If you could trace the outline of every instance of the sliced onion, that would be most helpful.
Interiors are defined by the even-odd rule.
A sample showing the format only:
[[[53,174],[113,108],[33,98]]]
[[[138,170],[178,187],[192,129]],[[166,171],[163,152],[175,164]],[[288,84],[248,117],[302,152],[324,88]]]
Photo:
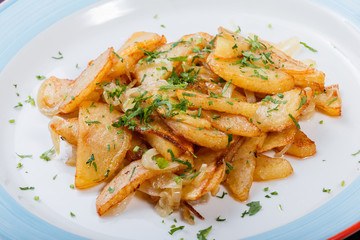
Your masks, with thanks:
[[[300,47],[300,40],[296,37],[292,37],[282,42],[280,42],[274,45],[277,49],[281,50],[290,56],[292,56],[297,52]]]
[[[129,195],[123,200],[113,207],[106,212],[103,216],[114,216],[118,215],[124,211],[130,202],[133,198],[135,194],[135,192]]]
[[[312,59],[304,59],[300,62],[302,62],[307,65],[311,67],[316,67],[316,61]]]
[[[227,89],[223,94],[224,97],[231,98],[232,94],[236,87],[236,86],[230,83]]]
[[[251,103],[255,103],[257,100],[256,101],[256,97],[254,93],[254,92],[244,89],[244,92],[246,96],[247,102]]]
[[[293,143],[288,143],[290,144],[285,145],[281,151],[276,153],[275,153],[274,157],[278,158],[283,156],[290,147],[292,144]]]
[[[156,161],[153,160],[153,158],[161,154],[154,148],[151,148],[143,154],[141,161],[143,166],[147,169],[162,171],[171,169],[179,166],[179,163],[175,162],[169,162],[169,164],[166,168],[162,169],[160,169],[156,162]]]

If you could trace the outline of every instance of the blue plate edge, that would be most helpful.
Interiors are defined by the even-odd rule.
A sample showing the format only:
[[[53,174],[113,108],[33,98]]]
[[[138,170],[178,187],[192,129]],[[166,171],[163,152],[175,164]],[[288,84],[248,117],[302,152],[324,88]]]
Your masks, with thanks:
[[[355,181],[340,194],[332,199],[327,203],[314,211],[298,219],[283,226],[255,236],[246,239],[262,239],[266,238],[279,239],[287,239],[292,236],[284,234],[283,230],[291,228],[304,221],[311,219],[319,213],[318,211],[327,211],[338,205],[343,197],[343,194],[349,194],[358,192],[359,193],[351,198],[354,199],[360,199],[360,187],[355,187],[360,185],[360,176]],[[33,215],[12,198],[0,184],[0,212],[2,207],[8,204],[12,205],[16,209],[20,209],[19,211],[27,217],[31,218],[31,220],[49,230],[50,235],[44,236],[47,238],[42,238],[36,237],[36,239],[49,239],[49,236],[53,237],[56,233],[56,239],[79,239],[85,239],[77,235],[72,234],[54,226],[39,218]],[[360,17],[356,13],[356,9],[359,9],[359,4],[357,4],[352,0],[342,0],[340,5],[337,0],[310,0],[310,2],[320,5],[350,21],[359,31],[360,27]],[[9,54],[7,61],[11,59],[30,40],[48,27],[65,17],[81,9],[99,1],[99,0],[88,1],[82,0],[78,2],[70,9],[64,7],[62,11],[58,11],[52,22],[48,22],[46,26],[43,26],[28,39],[21,44],[19,44],[16,52]],[[355,224],[360,219],[353,219],[353,221],[341,226],[337,224],[333,227],[331,233],[329,231],[326,237],[330,237]],[[8,0],[1,4],[0,5],[0,13],[6,12],[16,5],[21,3],[25,0]],[[28,229],[22,232],[22,229],[16,228],[16,234],[23,233],[23,237],[18,239],[30,239],[29,236],[34,235]],[[2,235],[4,232],[0,223],[0,237],[3,239],[16,239],[14,238],[6,238],[10,236]],[[0,62],[0,72],[5,68],[6,64]],[[46,5],[46,3],[39,3],[39,1],[33,0],[29,0],[40,5]],[[63,2],[70,2],[70,0],[65,0],[60,3],[59,1],[58,5],[67,5]],[[324,235],[316,237],[312,235],[312,239],[324,238]],[[302,234],[304,239],[307,237],[303,230],[298,233]],[[40,232],[35,229],[32,229],[40,234],[45,231]],[[289,232],[289,234],[296,232],[296,228],[295,231]],[[357,215],[360,216],[360,209]],[[341,217],[341,212],[338,216]],[[326,226],[327,230],[329,226]]]

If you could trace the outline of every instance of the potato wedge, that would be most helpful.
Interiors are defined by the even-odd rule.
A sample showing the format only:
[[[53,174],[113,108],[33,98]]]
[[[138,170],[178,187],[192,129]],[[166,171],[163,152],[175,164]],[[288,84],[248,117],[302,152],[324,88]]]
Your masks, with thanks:
[[[246,140],[239,146],[237,151],[234,155],[230,163],[231,168],[228,169],[225,184],[229,189],[234,198],[239,201],[246,201],[249,196],[249,192],[252,185],[254,172],[256,167],[257,150],[263,142],[265,138],[264,136],[259,136],[261,137],[246,138]]]
[[[342,103],[341,99],[338,85],[332,85],[327,87],[326,87],[324,91],[317,95],[315,95],[314,99],[316,106],[317,109],[326,114],[332,116],[341,116],[341,111]]]
[[[207,63],[210,67],[212,71],[227,81],[232,80],[232,84],[250,91],[263,93],[270,94],[274,94],[284,92],[289,90],[293,88],[295,83],[292,76],[280,70],[274,69],[275,70],[270,69],[262,68],[261,69],[252,67],[242,66],[238,63],[238,59],[218,59],[211,53],[207,59]]]
[[[253,116],[257,110],[259,106],[258,104],[243,102],[234,100],[229,98],[219,97],[218,96],[212,97],[201,93],[197,93],[185,90],[177,89],[176,94],[179,99],[186,99],[191,103],[190,108],[198,108],[202,107],[202,109],[207,110],[212,110],[234,114],[241,115],[248,117]]]
[[[219,33],[216,40],[215,44],[214,55],[219,58],[235,58],[239,56],[244,52],[248,50],[250,50],[250,46],[248,42],[241,36],[222,27],[219,27],[218,31]]]
[[[165,124],[161,124],[157,121],[153,121],[151,124],[151,127],[141,126],[143,125],[137,125],[134,130],[137,132],[142,134],[147,142],[153,147],[157,149],[157,150],[163,157],[169,161],[171,161],[172,157],[168,150],[170,149],[173,153],[175,157],[180,156],[183,152],[187,152],[189,155],[193,155],[193,148],[192,144],[188,142],[184,139],[174,134]]]
[[[283,93],[280,99],[279,95],[268,96],[262,100],[257,111],[251,119],[263,132],[276,131],[281,131],[289,127],[296,125],[298,126],[297,120],[301,113],[306,107],[308,103],[308,100],[306,96],[306,91],[299,88],[294,89]]]
[[[106,77],[110,70],[112,66],[112,61],[114,54],[113,48],[108,48],[105,52],[101,54],[98,58],[94,60],[92,64],[87,67],[73,83],[68,91],[65,95],[64,101],[60,104],[58,109],[62,113],[69,113],[75,110],[84,99],[96,89],[98,83],[102,82]]]
[[[113,61],[114,63],[108,77],[114,78],[128,73],[139,60],[145,56],[145,54],[143,50],[152,52],[153,51],[167,42],[166,38],[155,33],[145,32],[135,32],[122,46],[116,53],[117,53]]]
[[[194,161],[194,168],[195,170],[193,174],[188,175],[188,178],[192,178],[189,184],[187,184],[183,187],[182,194],[182,200],[196,200],[206,193],[217,187],[221,182],[223,174],[225,171],[225,165],[223,159],[223,152],[219,151],[215,152],[204,148],[195,154],[197,155],[196,161]]]
[[[132,193],[136,191],[140,186],[140,184],[153,177],[157,176],[162,173],[157,171],[145,169],[142,165],[141,160],[137,160],[132,162],[121,170],[113,179],[112,181],[105,186],[96,200],[96,208],[99,215],[102,216],[113,207],[114,207]]]
[[[196,128],[184,123],[178,122],[171,120],[165,120],[165,123],[178,135],[182,136],[187,140],[198,145],[210,148],[211,149],[218,150],[225,149],[229,145],[230,137],[224,133],[220,131]]]
[[[299,158],[304,158],[312,156],[316,153],[316,147],[315,142],[308,138],[306,134],[299,130],[298,130],[295,136],[295,138],[289,149],[285,153]]]
[[[79,189],[83,189],[91,187],[103,181],[108,177],[109,177],[118,169],[125,157],[126,153],[129,149],[132,136],[128,129],[119,129],[111,126],[114,120],[121,115],[115,109],[110,113],[109,105],[102,103],[95,103],[86,101],[81,104],[79,112],[79,135],[78,140],[75,182],[75,186]]]
[[[253,180],[256,181],[265,181],[284,178],[287,177],[293,173],[293,169],[291,165],[286,159],[280,158],[272,158],[262,154],[258,154],[257,158],[256,159],[256,166],[255,168]]]
[[[268,151],[278,147],[282,147],[293,142],[298,129],[295,127],[291,127],[278,132],[269,132],[266,137],[264,142],[258,151],[260,153]]]
[[[96,208],[99,215],[101,216],[122,202],[127,197],[138,189],[142,183],[143,183],[147,180],[165,173],[175,172],[186,168],[186,165],[178,164],[178,167],[165,170],[166,168],[161,171],[151,170],[147,169],[141,164],[141,160],[137,160],[132,162],[126,166],[105,186],[96,200]],[[180,157],[185,161],[191,162],[192,160],[184,155]]]
[[[260,129],[254,124],[250,122],[247,118],[243,116],[217,112],[211,111],[202,111],[202,115],[209,121],[210,121],[213,127],[218,129],[226,133],[236,135],[248,137],[255,137],[260,135],[261,133]]]

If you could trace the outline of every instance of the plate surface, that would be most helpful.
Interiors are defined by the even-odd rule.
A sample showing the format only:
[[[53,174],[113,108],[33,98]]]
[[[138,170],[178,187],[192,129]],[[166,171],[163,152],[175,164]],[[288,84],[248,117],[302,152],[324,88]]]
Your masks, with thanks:
[[[30,9],[34,9],[34,14],[25,16],[6,26],[0,26],[0,33],[3,37],[0,52],[0,110],[1,135],[0,180],[0,238],[5,239],[39,239],[74,239],[82,237],[96,239],[181,239],[194,239],[199,230],[212,226],[208,239],[273,238],[284,239],[299,238],[310,239],[327,238],[347,228],[360,220],[360,208],[357,202],[360,197],[360,155],[352,156],[360,147],[360,126],[358,122],[360,115],[358,95],[360,91],[359,78],[360,53],[357,47],[360,37],[355,21],[351,22],[321,5],[306,1],[270,1],[266,0],[246,1],[222,0],[221,5],[216,1],[126,1],[103,1],[90,5],[96,1],[69,1],[45,3],[40,1],[7,1],[0,6],[0,20],[14,19]],[[85,191],[78,191],[69,187],[74,181],[75,169],[65,165],[63,159],[57,158],[47,162],[38,157],[52,146],[47,126],[49,119],[41,115],[36,108],[25,102],[30,96],[34,98],[41,82],[35,76],[40,75],[74,79],[91,59],[95,58],[108,47],[113,45],[116,50],[134,31],[149,31],[164,34],[169,41],[175,41],[185,34],[202,31],[215,35],[219,25],[234,30],[240,25],[243,34],[254,33],[267,40],[277,42],[295,36],[319,51],[314,53],[302,47],[295,57],[300,60],[308,58],[316,60],[318,68],[326,73],[326,85],[339,83],[343,102],[343,117],[332,118],[317,113],[311,120],[300,123],[303,131],[316,142],[318,153],[312,158],[299,160],[288,157],[294,169],[294,174],[285,180],[257,183],[253,184],[249,201],[259,201],[263,207],[259,213],[250,217],[241,218],[241,213],[248,209],[244,203],[237,202],[227,195],[224,199],[212,198],[208,203],[197,206],[197,210],[205,216],[205,221],[198,220],[195,226],[184,224],[177,213],[163,220],[156,213],[150,203],[138,197],[132,201],[125,212],[118,216],[107,218],[98,218],[94,204],[101,187]],[[171,237],[168,233],[175,220],[186,227]],[[264,187],[269,187],[270,192],[276,191],[280,195],[265,198]],[[60,51],[64,58],[60,60],[52,59]],[[34,186],[34,190],[22,191],[18,188]],[[215,222],[218,216],[226,218],[226,222]],[[22,159],[16,155],[33,155],[29,158]],[[322,188],[331,189],[331,193],[324,193]],[[20,101],[24,107],[14,109]],[[22,22],[26,21],[34,24],[30,27]],[[9,119],[16,119],[15,123],[9,123]],[[39,195],[39,202],[33,199]],[[343,180],[346,186],[340,186]],[[22,167],[16,168],[20,162]],[[221,189],[219,194],[227,190]]]

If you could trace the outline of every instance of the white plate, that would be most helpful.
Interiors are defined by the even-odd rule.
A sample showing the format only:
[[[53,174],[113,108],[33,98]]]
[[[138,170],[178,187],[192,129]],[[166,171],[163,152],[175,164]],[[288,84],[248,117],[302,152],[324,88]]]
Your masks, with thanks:
[[[359,188],[354,184],[359,182],[359,156],[351,156],[360,148],[359,101],[359,48],[354,47],[360,42],[359,32],[339,16],[318,5],[305,1],[269,1],[265,0],[251,1],[142,1],[105,1],[92,5],[65,18],[43,31],[26,44],[11,60],[0,74],[2,86],[0,90],[1,128],[1,157],[0,182],[7,193],[35,216],[29,218],[37,221],[36,216],[55,226],[80,236],[99,239],[170,239],[194,239],[199,230],[212,226],[209,239],[236,239],[250,237],[261,238],[269,236],[283,238],[294,236],[315,239],[329,237],[351,225],[360,219],[360,207],[355,204],[354,197],[359,196]],[[237,202],[227,195],[223,199],[213,198],[207,203],[195,208],[206,217],[205,221],[197,220],[195,227],[184,223],[176,212],[164,220],[154,212],[152,204],[140,198],[134,199],[125,212],[118,216],[100,219],[95,210],[95,200],[101,188],[84,191],[74,190],[69,187],[74,181],[75,168],[67,167],[60,158],[47,162],[38,157],[52,146],[47,126],[49,119],[41,115],[36,108],[24,102],[29,96],[36,97],[36,90],[42,82],[36,79],[35,75],[56,76],[62,78],[74,78],[82,71],[76,68],[77,63],[83,70],[90,59],[94,59],[109,46],[119,48],[134,31],[149,31],[164,34],[169,42],[178,40],[182,35],[202,31],[215,35],[218,25],[234,30],[240,25],[243,34],[254,33],[269,41],[276,42],[295,36],[319,51],[314,53],[303,47],[294,58],[298,59],[315,58],[319,69],[326,73],[326,85],[339,83],[343,102],[343,115],[339,118],[332,118],[318,113],[309,121],[301,123],[302,130],[316,142],[318,153],[312,158],[299,160],[288,157],[294,169],[294,174],[285,180],[257,183],[253,183],[249,201],[259,201],[263,207],[259,213],[250,217],[241,218],[242,212],[249,208],[244,204]],[[176,232],[172,237],[168,232],[173,224],[185,226],[184,230]],[[264,187],[269,187],[269,192],[276,191],[280,194],[265,199]],[[20,191],[19,187],[34,186],[34,191]],[[65,58],[59,60],[51,59],[60,51]],[[21,159],[15,154],[31,154],[32,158]],[[13,108],[19,101],[25,105],[17,110]],[[218,216],[226,218],[226,222],[216,222]],[[331,189],[330,194],[322,192],[323,188]],[[19,208],[13,202],[8,208]],[[9,119],[16,119],[16,124],[10,124]],[[39,196],[40,201],[34,201],[34,196]],[[328,208],[338,208],[329,213]],[[50,229],[48,237],[56,230]],[[76,213],[76,217],[71,217],[70,212]],[[17,169],[19,161],[24,165]],[[342,206],[343,201],[350,206]],[[18,237],[21,233],[12,233]],[[345,187],[340,185],[345,180]],[[339,213],[340,209],[348,212]]]

